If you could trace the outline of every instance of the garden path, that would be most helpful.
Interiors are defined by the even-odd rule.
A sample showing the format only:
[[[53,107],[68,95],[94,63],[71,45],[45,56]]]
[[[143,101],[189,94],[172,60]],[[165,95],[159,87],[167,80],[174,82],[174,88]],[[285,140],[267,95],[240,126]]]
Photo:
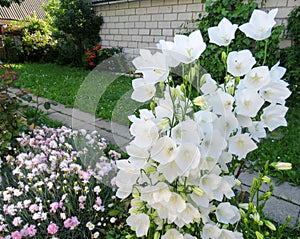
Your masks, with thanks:
[[[51,119],[62,122],[66,125],[75,129],[97,130],[108,141],[119,146],[123,150],[130,140],[129,127],[101,119],[97,119],[94,115],[71,108],[66,108],[64,105],[58,104],[55,106],[51,106],[50,110],[46,111]],[[287,183],[283,183],[278,186],[275,185],[273,193],[271,197],[266,204],[264,210],[266,215],[277,222],[284,223],[287,215],[291,216],[290,225],[293,227],[300,224],[300,187],[291,186]],[[241,180],[243,188],[247,190],[251,186],[253,178],[258,174],[254,173],[249,173],[245,172],[240,175],[239,179]],[[42,98],[38,99],[41,103],[47,101],[47,99]],[[262,188],[262,193],[268,189],[264,184]],[[275,178],[272,182],[276,182]]]

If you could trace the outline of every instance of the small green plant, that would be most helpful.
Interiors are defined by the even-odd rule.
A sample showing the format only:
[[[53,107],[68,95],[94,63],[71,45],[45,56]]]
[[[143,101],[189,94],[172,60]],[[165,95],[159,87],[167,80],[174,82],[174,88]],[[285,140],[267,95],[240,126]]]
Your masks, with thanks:
[[[0,79],[0,150],[1,154],[13,152],[15,147],[17,147],[18,143],[16,139],[19,135],[22,129],[26,128],[24,122],[23,122],[19,112],[20,106],[20,101],[14,96],[10,95],[8,89],[18,78],[18,74],[13,71],[11,67],[6,67],[1,65],[0,68],[1,72]]]
[[[287,216],[285,224],[277,226],[266,217],[264,213],[263,209],[266,203],[270,198],[272,194],[274,187],[269,176],[269,169],[272,165],[267,162],[264,167],[264,169],[258,172],[257,178],[254,178],[251,187],[249,191],[249,198],[242,198],[248,202],[244,203],[239,203],[239,210],[242,218],[239,225],[240,229],[244,232],[243,234],[245,239],[255,239],[274,238],[278,239],[285,238],[284,233],[288,226],[289,226],[290,216]],[[261,191],[261,187],[265,184],[270,188],[266,191]],[[239,195],[245,195],[243,191],[241,190],[242,193]]]

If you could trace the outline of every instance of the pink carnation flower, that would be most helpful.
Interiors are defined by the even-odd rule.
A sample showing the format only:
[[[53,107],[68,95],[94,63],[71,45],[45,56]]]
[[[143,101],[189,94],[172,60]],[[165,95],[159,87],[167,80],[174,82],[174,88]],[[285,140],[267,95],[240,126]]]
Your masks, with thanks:
[[[59,227],[54,223],[50,223],[52,224],[49,224],[47,228],[47,232],[52,235],[56,234],[58,230]]]
[[[11,238],[14,239],[22,239],[22,235],[21,232],[17,231],[15,231],[11,233]]]
[[[76,216],[72,216],[74,217],[69,218],[64,221],[64,227],[66,228],[70,228],[72,230],[81,223],[79,222]]]

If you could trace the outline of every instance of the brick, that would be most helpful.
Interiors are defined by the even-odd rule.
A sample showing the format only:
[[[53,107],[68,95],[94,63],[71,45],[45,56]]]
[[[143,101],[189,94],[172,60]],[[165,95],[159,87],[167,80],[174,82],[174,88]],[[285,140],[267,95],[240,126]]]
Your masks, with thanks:
[[[109,10],[107,11],[102,11],[103,13],[106,12],[106,16],[116,16],[116,12],[114,10],[110,11]]]
[[[140,18],[141,21],[151,21],[151,15],[141,15]]]
[[[108,22],[104,24],[105,28],[111,29],[112,28],[116,28],[116,24],[111,22]]]
[[[101,42],[102,46],[107,45],[105,46],[109,45],[109,41],[107,40],[101,40]]]
[[[128,35],[123,35],[122,37],[122,41],[131,41],[132,39],[132,37]]]
[[[173,30],[174,29],[163,29],[162,35],[167,36],[173,36],[174,35]]]
[[[293,7],[300,6],[300,1],[295,0],[297,1],[293,0],[288,0],[288,5],[286,6]]]
[[[104,37],[106,38],[104,39],[109,40],[113,40],[114,36],[112,35],[108,35]]]
[[[166,41],[174,41],[174,37],[169,37],[169,35],[166,39]]]
[[[137,35],[139,31],[139,29],[129,29],[129,34],[132,35]]]
[[[151,5],[151,1],[149,0],[147,1],[143,0],[145,1],[140,1],[140,7],[150,7]]]
[[[178,18],[176,19],[181,20],[191,20],[192,18],[192,13],[179,13],[178,16]]]
[[[158,24],[157,22],[149,21],[151,22],[146,22],[146,28],[157,28]]]
[[[288,47],[292,45],[292,41],[290,40],[284,40],[280,42],[279,45],[280,49],[282,49]]]
[[[128,43],[128,47],[133,48],[137,48],[138,45],[137,42],[135,42],[129,41]]]
[[[134,21],[132,22],[136,21],[139,21],[139,16],[137,15],[132,15],[134,16],[129,16],[129,21]]]
[[[151,7],[147,8],[147,13],[150,14],[159,13],[159,7]]]
[[[109,34],[109,28],[105,28],[101,29],[101,35],[104,35]]]
[[[197,13],[201,12],[203,8],[203,4],[190,4],[192,5],[188,5],[187,8],[187,12],[197,12]]]
[[[125,27],[125,24],[122,22],[118,22],[120,23],[116,23],[116,28],[117,28],[121,29]]]
[[[161,36],[154,36],[154,41],[156,44],[159,43],[160,40],[165,40],[165,37],[160,35]]]
[[[119,45],[119,43],[115,41],[110,41],[109,45],[112,47],[118,47]]]
[[[160,36],[162,32],[161,29],[151,29],[151,35],[159,35]]]
[[[141,42],[138,43],[138,48],[141,49],[148,49],[149,47],[149,43]]]
[[[132,36],[132,41],[134,41],[141,42],[142,40],[142,36],[139,36],[135,35],[137,36]]]
[[[177,14],[175,13],[172,13],[168,14],[164,14],[164,20],[169,20],[170,21],[177,20]]]
[[[170,6],[162,6],[160,7],[159,8],[159,13],[171,13],[172,11],[172,7]]]
[[[110,29],[110,34],[115,35],[119,34],[119,30],[117,29]]]
[[[139,15],[143,15],[147,13],[147,8],[139,8],[137,9],[136,10],[136,14]]]
[[[120,16],[119,19],[120,22],[128,22],[129,18],[128,16]]]
[[[153,42],[154,38],[153,36],[143,36],[142,41],[145,42]]]
[[[119,43],[119,47],[124,47],[124,48],[128,47],[128,42],[124,41],[120,41]]]
[[[269,8],[273,8],[287,6],[287,0],[279,0],[281,1],[275,0],[267,0],[266,3],[266,7]]]
[[[158,28],[164,28],[162,29],[169,28],[171,27],[171,23],[169,22],[158,22]]]
[[[128,7],[129,8],[139,8],[140,6],[140,1],[132,1],[134,2],[129,2]]]
[[[177,12],[186,12],[187,6],[188,5],[174,5],[173,7],[172,5],[172,10],[174,13]]]
[[[162,21],[163,19],[163,14],[154,14],[152,15],[151,16],[151,20],[154,21]]]
[[[129,8],[131,9],[125,9],[125,15],[135,15],[135,13],[136,9]]]
[[[167,0],[166,2],[165,0],[165,5],[176,5],[178,2],[178,0]]]
[[[151,6],[163,6],[164,5],[164,1],[162,0],[152,0],[151,2]]]
[[[145,22],[135,22],[135,27],[138,28],[145,28],[146,24]]]
[[[115,35],[114,38],[114,40],[119,41],[123,40],[122,39],[121,35]]]
[[[125,28],[134,28],[134,22],[126,22],[125,24]]]
[[[179,0],[178,3],[181,4],[188,4],[193,3],[193,0]]]
[[[117,16],[113,16],[108,18],[110,19],[107,21],[111,22],[116,23],[114,22],[119,22],[119,17]]]
[[[276,18],[287,18],[288,14],[294,9],[292,8],[278,8],[278,12]]]
[[[174,28],[179,28],[182,24],[184,22],[180,21],[174,21],[172,22],[171,23],[171,28],[176,29]]]
[[[124,35],[128,35],[129,34],[129,30],[127,29],[122,28],[120,29],[119,30],[119,34]]]
[[[124,16],[125,14],[125,10],[121,9],[123,10],[116,10],[116,15],[119,16]]]
[[[150,29],[139,29],[139,35],[149,35],[150,33]]]

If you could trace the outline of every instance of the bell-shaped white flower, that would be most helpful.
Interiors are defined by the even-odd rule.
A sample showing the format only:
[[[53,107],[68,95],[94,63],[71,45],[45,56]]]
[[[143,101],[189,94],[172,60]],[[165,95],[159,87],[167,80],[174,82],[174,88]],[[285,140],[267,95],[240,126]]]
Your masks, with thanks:
[[[157,168],[158,171],[163,174],[167,181],[171,183],[178,177],[182,175],[183,175],[184,172],[180,169],[176,162],[174,160],[166,164],[160,164]]]
[[[139,73],[143,73],[144,77],[147,79],[147,83],[150,84],[154,84],[158,82],[164,82],[169,74],[169,69],[167,64],[165,55],[159,52],[156,53],[152,55],[150,50],[141,49],[140,52],[140,56],[136,58],[132,61],[133,64],[136,68],[136,72]]]
[[[132,81],[133,91],[131,97],[134,100],[138,102],[145,102],[152,99],[154,97],[156,90],[154,84],[150,83],[150,84],[143,78],[137,78]]]
[[[242,76],[248,73],[255,64],[256,62],[255,58],[253,57],[251,52],[248,50],[243,50],[241,51],[233,51],[228,54],[227,61],[227,70],[231,75],[236,76]]]
[[[118,173],[116,177],[116,185],[118,186],[118,190],[117,191],[116,196],[123,199],[129,196],[132,191],[132,187],[136,182],[140,175],[140,167],[133,162],[135,161],[125,160],[118,160],[117,163],[117,168],[119,169]]]
[[[152,159],[161,164],[166,164],[174,160],[177,153],[177,147],[175,141],[171,138],[167,136],[165,136],[161,138],[157,140],[157,141],[151,150],[151,155]]]
[[[141,214],[134,214],[129,216],[126,221],[128,225],[129,225],[134,228],[136,232],[136,236],[138,237],[147,236],[148,230],[150,225],[150,221],[149,216],[143,213],[139,213]]]
[[[196,237],[189,234],[185,234],[184,237],[184,239],[198,239]]]
[[[219,238],[219,237],[221,233],[221,229],[216,225],[211,223],[206,223],[208,224],[205,224],[202,230],[201,234],[201,238],[204,239],[215,239]]]
[[[150,120],[145,121],[140,119],[141,120],[136,121],[131,125],[130,130],[131,135],[135,136],[134,140],[131,142],[133,143],[139,147],[144,148],[148,148],[153,145],[153,144],[158,138],[158,129],[155,123]]]
[[[212,27],[208,29],[208,33],[209,37],[211,43],[214,43],[219,46],[228,46],[230,43],[235,37],[235,31],[237,30],[238,26],[237,24],[232,24],[227,18],[223,18],[219,23],[218,26]]]
[[[175,58],[172,55],[172,50],[174,47],[174,42],[173,42],[162,40],[161,39],[157,45],[157,48],[161,50],[166,57],[166,61],[168,66],[171,67],[175,67],[179,65],[180,61],[179,61]]]
[[[287,122],[285,118],[285,115],[288,109],[287,107],[280,105],[275,105],[271,104],[271,105],[265,108],[264,107],[263,113],[261,116],[261,121],[263,122],[265,127],[266,127],[271,131],[272,131],[278,127],[281,126],[287,126]]]
[[[249,134],[244,133],[246,134],[238,134],[229,138],[229,146],[228,150],[230,154],[231,153],[237,155],[239,159],[245,158],[248,153],[256,149],[257,147],[257,146],[251,139],[249,135]]]
[[[255,89],[244,89],[242,90],[237,92],[235,96],[236,101],[236,105],[235,112],[239,115],[241,115],[251,117],[255,117],[260,109],[264,103],[264,101]]]
[[[222,228],[221,231],[220,236],[216,239],[243,239],[243,235],[240,233],[232,231]]]
[[[197,208],[195,208],[192,204],[188,203],[187,202],[185,209],[180,213],[178,215],[174,223],[179,227],[181,228],[182,227],[186,224],[188,224],[192,223],[194,219],[198,219],[200,218],[200,214]]]
[[[145,160],[149,157],[149,153],[147,149],[139,147],[133,143],[131,142],[130,144],[126,146],[126,151],[129,156],[136,158],[145,159]]]
[[[218,160],[218,162],[222,170],[222,171],[227,172],[228,172],[227,162],[228,163],[232,161],[232,154],[231,154],[227,152],[223,151],[221,155]]]
[[[224,112],[228,112],[232,111],[233,107],[234,97],[220,89],[217,90],[217,91],[204,97],[208,103],[212,108],[212,111],[216,114],[221,115],[226,113]]]
[[[216,209],[216,211],[215,213],[218,221],[225,224],[233,224],[240,220],[241,217],[239,211],[236,207],[232,205],[228,202],[224,202],[226,203],[220,203]]]
[[[213,130],[213,131],[206,135],[203,140],[200,147],[201,156],[204,157],[206,157],[219,158],[223,150],[226,148],[227,144],[227,143],[223,135],[217,130]]]
[[[278,80],[282,79],[286,71],[286,68],[278,65],[281,63],[279,61],[271,68],[270,73],[272,81],[273,80]]]
[[[255,89],[257,90],[266,85],[270,82],[271,79],[269,70],[267,66],[259,66],[261,67],[256,67],[252,69],[251,70],[249,73],[247,73],[243,81],[243,85],[248,88]]]
[[[188,36],[182,35],[175,35],[174,40],[174,47],[170,50],[170,54],[172,54],[172,57],[178,60],[183,63],[188,64],[194,61],[199,58],[202,53],[205,49],[206,45],[203,40],[201,33],[199,30],[197,30],[193,32]]]
[[[281,80],[274,80],[272,79],[270,83],[259,90],[259,93],[262,97],[264,99],[272,104],[280,104],[284,105],[286,101],[285,100],[291,95],[291,91],[287,88],[287,84],[285,81]]]
[[[171,136],[177,144],[188,143],[192,143],[199,144],[200,140],[198,132],[198,127],[196,122],[190,119],[188,120],[182,121],[174,127],[171,131]]]
[[[172,228],[173,229],[169,229],[161,238],[162,239],[184,239],[183,235],[178,231],[176,229]]]
[[[216,81],[212,79],[211,75],[208,73],[205,74],[201,77],[200,82],[204,82],[204,83],[201,87],[200,89],[203,94],[209,94],[217,90],[217,83]]]
[[[255,9],[252,14],[250,19],[249,22],[244,24],[239,27],[240,30],[246,34],[246,36],[258,41],[261,40],[268,39],[266,38],[270,37],[273,26],[276,24],[275,19],[275,17],[278,11],[278,9],[274,9],[272,10],[268,13],[264,12],[265,11]]]
[[[194,115],[195,120],[198,124],[199,126],[198,128],[202,131],[198,133],[201,133],[201,140],[203,137],[202,138],[203,133],[204,135],[212,132],[213,130],[213,125],[212,123],[217,119],[217,115],[215,113],[211,112],[208,110],[201,110],[194,113]]]
[[[178,166],[182,172],[186,172],[192,169],[194,169],[198,167],[200,160],[200,152],[199,148],[195,145],[191,143],[184,143],[178,147],[178,151],[175,158],[175,161]]]
[[[264,127],[264,124],[260,121],[254,121],[252,125],[249,127],[248,128],[251,138],[252,138],[256,141],[259,142],[261,138],[265,138],[266,136],[266,131]]]
[[[239,128],[239,124],[237,119],[233,113],[231,112],[229,112],[219,117],[214,123],[214,127],[226,138],[228,138],[230,134]]]

